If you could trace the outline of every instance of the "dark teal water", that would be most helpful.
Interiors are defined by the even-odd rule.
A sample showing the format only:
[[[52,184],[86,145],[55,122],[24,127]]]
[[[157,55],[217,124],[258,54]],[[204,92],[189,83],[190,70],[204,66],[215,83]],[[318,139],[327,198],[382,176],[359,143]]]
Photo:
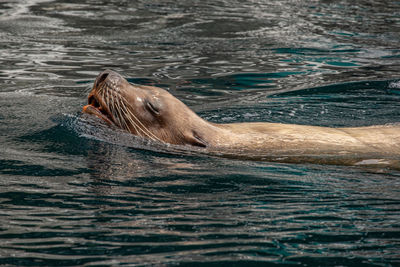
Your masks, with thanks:
[[[167,89],[206,119],[217,122],[263,121],[331,126],[357,126],[400,122],[400,1],[226,1],[124,1],[6,0],[0,2],[0,265],[27,266],[193,265],[216,266],[292,265],[297,266],[400,266],[400,173],[392,170],[301,164],[283,164],[213,157],[189,152],[175,153],[120,132],[111,130],[97,121],[79,113],[86,102],[86,93],[98,73],[107,67],[120,72],[132,82],[156,85]]]

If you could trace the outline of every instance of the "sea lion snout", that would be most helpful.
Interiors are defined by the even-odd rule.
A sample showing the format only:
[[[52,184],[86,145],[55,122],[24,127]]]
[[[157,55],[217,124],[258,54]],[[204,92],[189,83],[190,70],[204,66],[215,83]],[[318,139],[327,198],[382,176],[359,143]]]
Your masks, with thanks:
[[[94,85],[94,87],[98,87],[105,82],[106,82],[108,86],[114,87],[120,84],[124,79],[121,75],[111,70],[109,70],[107,69],[99,74],[96,79]]]

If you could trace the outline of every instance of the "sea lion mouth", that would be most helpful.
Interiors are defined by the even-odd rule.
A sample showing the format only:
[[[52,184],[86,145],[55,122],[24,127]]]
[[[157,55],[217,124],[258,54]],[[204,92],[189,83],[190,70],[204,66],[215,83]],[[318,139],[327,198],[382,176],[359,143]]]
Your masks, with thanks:
[[[113,124],[113,117],[108,109],[108,108],[95,94],[91,94],[88,98],[88,105],[84,105],[82,112],[89,114],[95,115],[109,124]]]

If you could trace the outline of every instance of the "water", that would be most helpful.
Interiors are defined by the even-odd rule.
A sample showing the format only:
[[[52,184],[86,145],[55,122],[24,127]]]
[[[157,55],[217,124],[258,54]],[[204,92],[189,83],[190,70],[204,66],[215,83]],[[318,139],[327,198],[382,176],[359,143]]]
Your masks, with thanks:
[[[359,126],[400,122],[400,3],[396,1],[193,1],[86,1],[5,0],[0,3],[0,264],[20,266],[83,265],[220,265],[395,266],[400,265],[400,173],[393,170],[301,164],[284,164],[212,157],[196,153],[173,153],[104,126],[80,114],[81,107],[86,103],[86,92],[100,71],[107,68],[120,72],[132,82],[159,86],[167,89],[206,119],[216,122],[264,121],[331,126]]]

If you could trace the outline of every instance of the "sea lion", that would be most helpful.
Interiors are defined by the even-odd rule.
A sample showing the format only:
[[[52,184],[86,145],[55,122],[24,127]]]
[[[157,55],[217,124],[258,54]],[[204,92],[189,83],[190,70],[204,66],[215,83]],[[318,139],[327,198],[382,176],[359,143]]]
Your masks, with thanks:
[[[138,136],[165,143],[180,145],[188,145],[199,148],[209,153],[234,157],[260,159],[284,162],[304,162],[354,165],[368,163],[382,165],[398,164],[400,157],[400,124],[364,127],[346,128],[335,128],[262,122],[221,124],[208,122],[200,117],[182,102],[165,90],[157,87],[131,84],[119,74],[109,69],[100,73],[96,79],[88,97],[88,105],[83,107],[83,112],[95,115],[109,124],[116,126]]]

